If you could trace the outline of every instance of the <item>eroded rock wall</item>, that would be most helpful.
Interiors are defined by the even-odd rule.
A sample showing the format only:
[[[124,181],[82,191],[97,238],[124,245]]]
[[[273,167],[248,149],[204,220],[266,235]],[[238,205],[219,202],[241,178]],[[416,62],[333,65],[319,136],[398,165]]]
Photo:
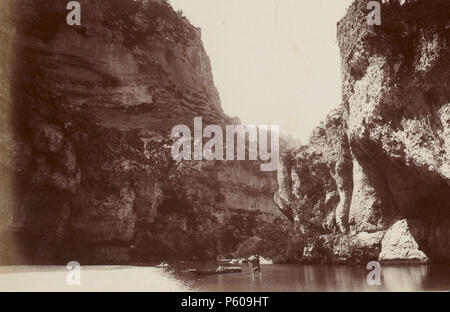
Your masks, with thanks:
[[[295,153],[284,156],[289,160],[281,169],[280,187],[275,199],[281,199],[279,206],[301,217],[295,220],[300,228],[312,223],[315,231],[323,237],[321,248],[324,257],[333,261],[352,261],[368,255],[387,261],[425,262],[429,260],[449,260],[450,178],[449,172],[450,158],[450,90],[448,83],[450,76],[450,2],[437,0],[400,2],[396,1],[382,2],[382,25],[370,27],[367,22],[367,0],[353,2],[345,17],[338,24],[338,40],[341,52],[342,67],[343,101],[341,107],[316,129],[308,144]],[[327,243],[343,235],[347,240],[363,233],[378,233],[368,249],[364,247],[364,239],[356,239],[352,244],[361,256],[352,257],[346,250],[349,243]]]
[[[13,179],[2,184],[2,204],[0,208],[1,258],[2,263],[66,263],[71,260],[96,264],[144,262],[175,258],[181,259],[208,258],[233,252],[239,243],[251,236],[260,225],[283,217],[273,202],[271,194],[276,190],[276,175],[260,173],[257,165],[238,162],[174,162],[170,154],[170,130],[177,124],[192,125],[194,117],[202,117],[204,124],[229,124],[233,121],[223,113],[219,96],[213,81],[210,62],[201,42],[201,32],[165,1],[100,0],[81,0],[82,26],[67,26],[65,1],[9,0],[1,3],[2,13],[8,18],[2,19],[2,68],[7,69],[2,75],[2,118],[8,118],[8,125],[2,133],[2,175]]]

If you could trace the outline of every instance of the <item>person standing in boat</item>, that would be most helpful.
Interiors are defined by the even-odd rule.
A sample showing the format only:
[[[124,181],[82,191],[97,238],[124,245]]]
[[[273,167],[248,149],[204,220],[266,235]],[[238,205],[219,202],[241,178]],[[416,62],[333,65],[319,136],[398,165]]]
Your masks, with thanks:
[[[260,277],[261,275],[260,258],[258,254],[254,255],[253,255],[248,259],[249,265],[250,263],[250,268],[252,272],[253,279],[258,272]]]

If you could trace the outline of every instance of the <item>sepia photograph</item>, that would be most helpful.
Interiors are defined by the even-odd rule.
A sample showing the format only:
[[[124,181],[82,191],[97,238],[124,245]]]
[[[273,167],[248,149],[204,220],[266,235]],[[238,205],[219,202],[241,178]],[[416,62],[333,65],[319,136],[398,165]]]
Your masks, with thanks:
[[[222,311],[239,307],[259,307],[260,311],[277,310],[276,293],[310,293],[449,292],[450,283],[450,0],[0,0],[0,292],[126,292],[173,293],[173,307]]]

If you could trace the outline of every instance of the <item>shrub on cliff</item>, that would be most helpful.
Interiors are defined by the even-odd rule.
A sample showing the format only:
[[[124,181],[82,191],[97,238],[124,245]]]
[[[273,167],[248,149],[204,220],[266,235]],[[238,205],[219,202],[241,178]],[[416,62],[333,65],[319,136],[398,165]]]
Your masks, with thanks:
[[[236,258],[247,258],[251,255],[256,254],[261,254],[264,248],[264,240],[256,236],[253,236],[244,241],[240,243],[236,251],[233,256]]]
[[[240,243],[236,251],[233,255],[236,258],[246,258],[253,254],[259,254],[265,258],[269,258],[275,263],[297,263],[302,260],[303,250],[307,243],[307,238],[295,233],[294,229],[282,219],[277,219],[272,223],[268,223],[259,227],[255,231],[255,235]]]

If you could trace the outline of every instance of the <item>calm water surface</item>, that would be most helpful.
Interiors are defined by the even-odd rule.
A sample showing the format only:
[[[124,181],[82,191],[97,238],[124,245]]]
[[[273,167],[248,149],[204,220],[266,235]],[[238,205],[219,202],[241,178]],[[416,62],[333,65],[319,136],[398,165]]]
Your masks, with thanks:
[[[242,265],[243,273],[205,276],[199,277],[184,270],[190,266],[186,264],[177,268],[179,278],[183,280],[193,289],[200,291],[263,291],[288,292],[327,291],[434,291],[450,291],[450,268],[446,266],[430,266],[426,265],[414,266],[404,266],[382,265],[381,270],[381,286],[369,286],[366,281],[368,271],[364,266],[352,265],[268,265],[262,266],[262,278],[257,277],[253,279],[247,265]],[[216,264],[205,264],[194,268],[209,269],[215,268]]]
[[[213,269],[217,268],[217,263],[200,264],[196,263],[182,263],[168,268],[162,268],[143,266],[81,266],[81,286],[68,286],[66,281],[67,275],[67,270],[65,266],[24,266],[0,267],[0,291],[184,291],[188,290],[201,291],[256,291],[295,292],[318,291],[450,291],[450,268],[446,266],[393,266],[381,265],[381,286],[369,286],[366,281],[368,271],[364,266],[324,265],[262,265],[262,277],[252,278],[248,265],[242,265],[243,273],[215,275],[199,277],[186,270],[193,268],[198,269]]]

